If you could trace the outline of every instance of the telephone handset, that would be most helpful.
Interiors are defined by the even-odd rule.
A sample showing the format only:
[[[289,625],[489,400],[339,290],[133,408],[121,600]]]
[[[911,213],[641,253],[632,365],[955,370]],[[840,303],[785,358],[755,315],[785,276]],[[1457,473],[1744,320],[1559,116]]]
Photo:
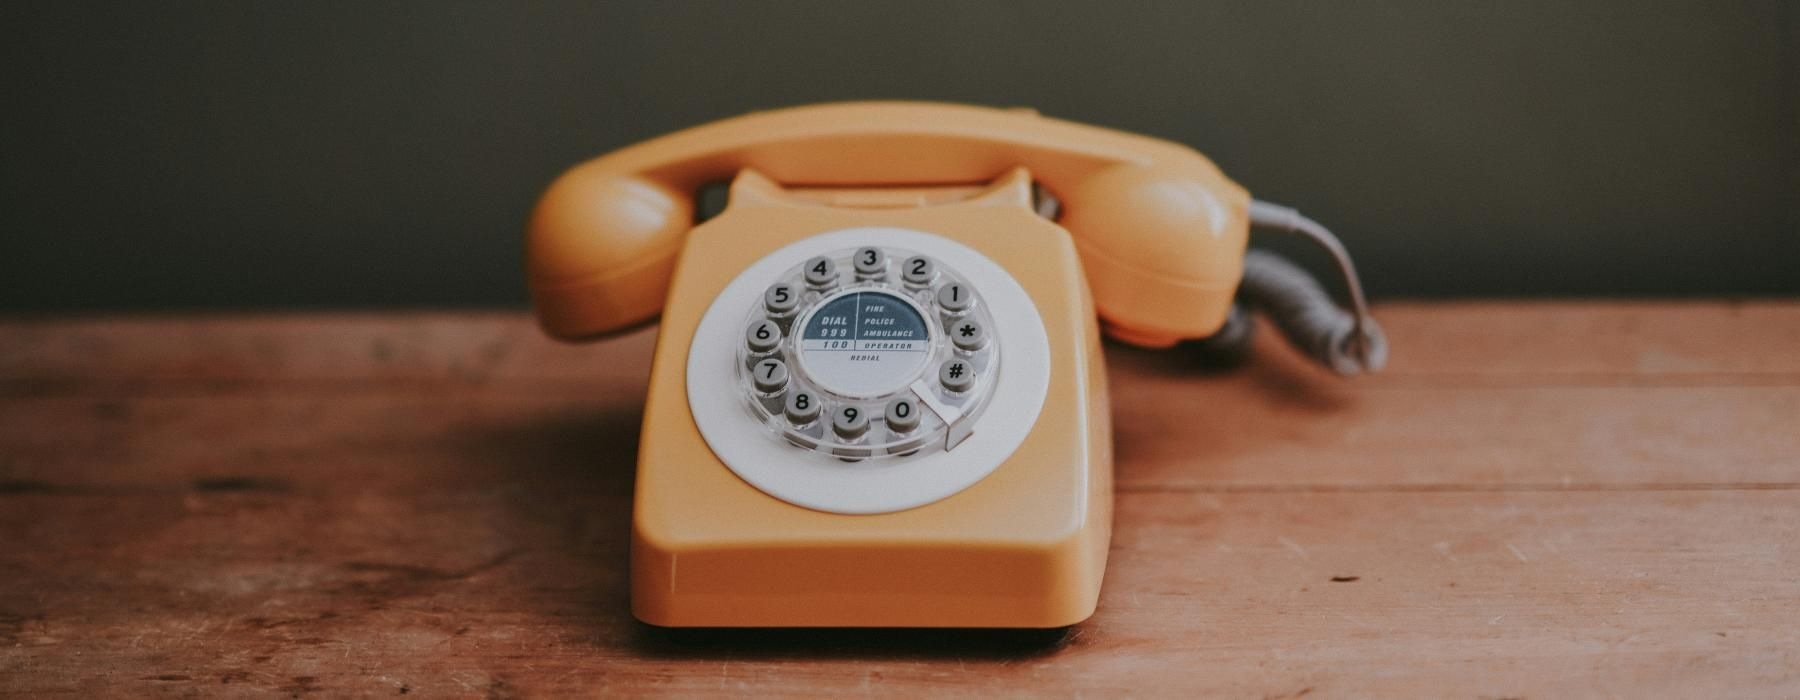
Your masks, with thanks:
[[[666,626],[852,626],[1057,627],[1081,621],[1095,609],[1110,534],[1111,434],[1099,330],[1127,343],[1162,348],[1190,338],[1225,344],[1248,337],[1244,305],[1267,312],[1291,339],[1334,369],[1348,373],[1380,366],[1384,347],[1341,246],[1321,227],[1288,209],[1254,201],[1203,156],[1175,143],[1040,117],[1033,112],[926,103],[845,103],[757,113],[697,127],[616,151],[570,170],[545,192],[528,225],[528,277],[538,318],[548,333],[568,340],[602,335],[662,318],[639,453],[631,558],[634,614]],[[1299,268],[1244,250],[1251,223],[1297,230],[1327,245],[1347,280],[1355,314],[1342,313]],[[720,215],[695,225],[695,192],[730,177],[729,203]]]

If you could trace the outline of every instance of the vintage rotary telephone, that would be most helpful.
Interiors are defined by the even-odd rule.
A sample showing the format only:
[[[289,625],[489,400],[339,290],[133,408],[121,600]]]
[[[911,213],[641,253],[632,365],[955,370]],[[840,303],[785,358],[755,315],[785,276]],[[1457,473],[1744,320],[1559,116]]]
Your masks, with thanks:
[[[1346,254],[1326,230],[1291,210],[1255,201],[1200,154],[1176,143],[1041,117],[1031,111],[920,103],[845,103],[762,112],[696,127],[613,152],[568,171],[546,191],[528,223],[528,277],[538,317],[546,331],[565,340],[593,337],[661,320],[639,453],[631,558],[633,611],[645,622],[667,626],[1059,627],[1082,621],[1095,609],[1110,538],[1112,438],[1099,331],[1134,346],[1168,347],[1186,339],[1241,347],[1250,327],[1242,304],[1263,310],[1307,353],[1343,374],[1378,368],[1385,352]],[[1245,247],[1252,223],[1308,234],[1334,254],[1355,312],[1345,313],[1299,268]],[[696,224],[696,191],[730,178],[729,203],[719,215]]]

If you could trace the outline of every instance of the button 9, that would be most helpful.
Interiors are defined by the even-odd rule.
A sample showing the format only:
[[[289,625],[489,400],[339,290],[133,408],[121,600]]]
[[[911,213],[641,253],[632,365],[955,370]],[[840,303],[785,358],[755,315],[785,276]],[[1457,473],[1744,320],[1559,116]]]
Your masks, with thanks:
[[[854,405],[844,405],[833,411],[832,422],[833,431],[842,438],[853,439],[860,436],[867,431],[869,424],[869,419],[864,409]]]

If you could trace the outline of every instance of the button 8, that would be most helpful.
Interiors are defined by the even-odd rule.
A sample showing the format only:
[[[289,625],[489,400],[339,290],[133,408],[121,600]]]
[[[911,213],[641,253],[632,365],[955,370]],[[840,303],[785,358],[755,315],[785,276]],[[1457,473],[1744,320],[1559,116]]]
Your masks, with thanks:
[[[789,393],[784,403],[784,412],[789,421],[797,425],[809,423],[817,418],[821,411],[821,403],[817,396],[809,392],[803,391],[795,391]]]

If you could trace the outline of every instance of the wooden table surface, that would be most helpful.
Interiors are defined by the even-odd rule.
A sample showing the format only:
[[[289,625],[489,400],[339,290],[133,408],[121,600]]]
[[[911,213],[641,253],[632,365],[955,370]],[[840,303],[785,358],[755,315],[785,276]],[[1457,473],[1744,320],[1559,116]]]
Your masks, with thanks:
[[[635,446],[654,331],[583,347],[545,341],[522,313],[456,313],[14,319],[0,323],[0,693],[172,695],[267,692],[289,695],[965,695],[1311,697],[1800,696],[1800,302],[1390,304],[1378,309],[1395,348],[1388,373],[1350,382],[1323,375],[1271,341],[1246,368],[1211,372],[1181,353],[1107,347],[1115,413],[1118,492],[1112,555],[1098,614],[1063,634],[951,631],[663,631],[634,622],[627,611],[626,547]]]

